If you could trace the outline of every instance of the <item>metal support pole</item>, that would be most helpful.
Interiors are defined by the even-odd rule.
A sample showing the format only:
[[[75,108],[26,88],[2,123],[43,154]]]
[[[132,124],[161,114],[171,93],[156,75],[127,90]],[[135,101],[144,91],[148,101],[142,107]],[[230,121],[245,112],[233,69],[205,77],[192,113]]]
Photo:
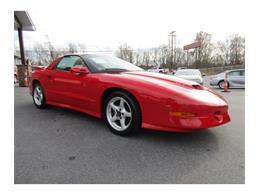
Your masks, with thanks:
[[[177,36],[173,34],[177,31],[172,31],[172,33],[171,31],[169,35],[171,38],[171,70],[173,70],[173,37]]]
[[[171,71],[173,68],[173,35],[171,35]]]
[[[20,52],[22,65],[26,65],[25,58],[24,49],[23,38],[22,29],[20,28],[18,28],[18,34],[19,40]]]
[[[175,34],[175,38],[174,49],[174,65],[176,65],[176,36]]]
[[[187,61],[187,68],[188,66],[188,49],[186,53]]]

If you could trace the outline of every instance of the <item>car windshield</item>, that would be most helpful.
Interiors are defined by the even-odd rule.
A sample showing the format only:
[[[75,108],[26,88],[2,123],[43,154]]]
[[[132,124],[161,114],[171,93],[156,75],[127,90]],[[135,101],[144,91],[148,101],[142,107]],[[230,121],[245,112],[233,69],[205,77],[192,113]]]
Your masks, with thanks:
[[[83,55],[83,57],[92,72],[116,72],[135,71],[143,71],[143,69],[142,69],[137,66],[126,61],[125,61],[113,56],[104,55],[90,54],[86,54],[88,55]]]
[[[179,70],[174,74],[177,76],[190,76],[194,75],[197,76],[201,76],[201,74],[199,70],[189,69],[181,69],[183,70]]]

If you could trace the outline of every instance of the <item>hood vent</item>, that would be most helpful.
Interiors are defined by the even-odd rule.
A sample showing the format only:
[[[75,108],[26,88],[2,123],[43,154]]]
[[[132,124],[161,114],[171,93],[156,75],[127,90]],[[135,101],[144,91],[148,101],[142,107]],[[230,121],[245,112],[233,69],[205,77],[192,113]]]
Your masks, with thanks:
[[[191,86],[195,89],[203,90],[204,89],[203,86],[202,86],[198,84],[195,84]]]

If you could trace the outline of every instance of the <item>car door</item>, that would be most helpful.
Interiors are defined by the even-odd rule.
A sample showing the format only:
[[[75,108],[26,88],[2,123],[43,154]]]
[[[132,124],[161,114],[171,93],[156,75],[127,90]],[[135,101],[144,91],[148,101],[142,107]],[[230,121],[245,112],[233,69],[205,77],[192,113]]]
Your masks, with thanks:
[[[228,74],[228,80],[231,87],[241,87],[242,85],[242,79],[240,74],[240,70],[236,70],[234,71],[230,71]]]
[[[245,87],[245,70],[241,70],[240,72],[241,80],[241,87]]]
[[[52,91],[54,95],[52,96],[54,99],[53,101],[60,104],[65,104],[66,106],[75,107],[80,107],[83,109],[87,109],[88,101],[86,91],[88,80],[88,75],[86,74],[78,74],[70,71],[71,67],[76,66],[86,66],[85,62],[84,62],[80,56],[76,56],[72,55],[73,56],[64,56],[57,65],[53,67],[49,76],[48,74],[48,77],[52,82]]]

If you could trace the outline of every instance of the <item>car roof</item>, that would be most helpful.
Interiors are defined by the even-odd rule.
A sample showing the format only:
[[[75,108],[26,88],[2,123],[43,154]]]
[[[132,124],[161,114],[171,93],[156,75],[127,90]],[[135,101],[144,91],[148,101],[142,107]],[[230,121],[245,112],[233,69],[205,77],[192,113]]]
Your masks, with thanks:
[[[198,69],[189,69],[185,68],[187,69],[180,69],[176,71],[187,71],[192,70],[201,71]]]
[[[71,56],[75,55],[79,56],[90,55],[114,55],[114,53],[109,52],[104,52],[106,51],[102,52],[101,52],[89,51],[91,52],[87,52],[81,53],[83,52],[73,53],[67,53],[62,56]]]
[[[246,69],[231,69],[233,70],[228,70],[229,72],[234,71],[239,71],[244,70]]]

